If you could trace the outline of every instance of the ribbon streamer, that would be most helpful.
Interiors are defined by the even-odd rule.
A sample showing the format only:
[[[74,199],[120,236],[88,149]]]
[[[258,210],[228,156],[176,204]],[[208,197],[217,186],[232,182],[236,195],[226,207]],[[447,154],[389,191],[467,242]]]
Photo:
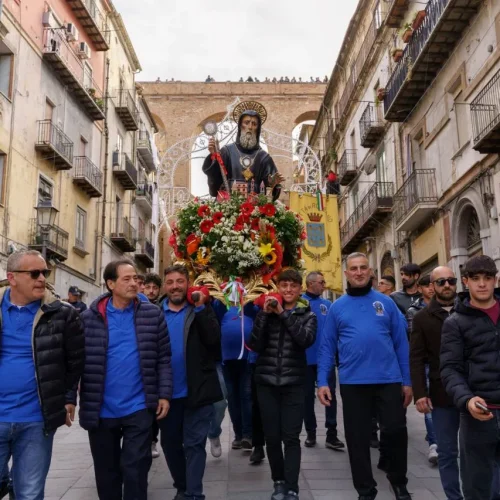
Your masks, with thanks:
[[[243,358],[245,347],[244,316],[244,311],[243,307],[244,301],[244,296],[248,293],[240,278],[235,278],[231,276],[228,281],[221,285],[221,290],[223,291],[225,304],[228,310],[232,304],[238,304],[238,312],[241,318],[241,333],[242,337],[241,350],[238,359],[239,361]]]

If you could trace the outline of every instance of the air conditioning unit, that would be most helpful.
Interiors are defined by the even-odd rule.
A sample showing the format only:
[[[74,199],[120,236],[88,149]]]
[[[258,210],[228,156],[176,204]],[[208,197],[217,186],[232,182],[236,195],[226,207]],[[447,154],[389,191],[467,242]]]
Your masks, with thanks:
[[[74,23],[67,23],[66,27],[67,35],[67,40],[70,41],[77,41],[79,37],[79,33]]]
[[[47,11],[43,13],[42,22],[43,27],[48,28],[56,26],[56,22],[54,17],[51,11]]]
[[[91,50],[89,46],[86,42],[80,42],[78,45],[78,50],[77,52],[80,59],[89,59],[91,55]]]

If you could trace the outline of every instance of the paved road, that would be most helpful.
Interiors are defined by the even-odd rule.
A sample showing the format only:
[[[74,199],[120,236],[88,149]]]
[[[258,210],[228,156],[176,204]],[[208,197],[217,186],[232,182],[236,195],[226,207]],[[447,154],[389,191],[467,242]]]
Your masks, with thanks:
[[[208,453],[207,466],[204,483],[207,500],[269,500],[272,484],[267,460],[259,466],[249,466],[247,453],[230,450],[230,443],[233,437],[226,414],[221,439],[223,446],[223,456],[216,460]],[[92,462],[86,432],[76,424],[70,429],[62,428],[56,434],[53,458],[46,489],[46,500],[97,500]],[[317,413],[319,417],[319,443],[315,449],[303,448],[300,482],[300,500],[357,500],[357,494],[353,489],[347,453],[328,450],[324,446],[324,414],[317,402]],[[427,461],[427,444],[424,440],[425,430],[423,417],[412,406],[408,413],[409,436],[408,466],[409,488],[414,500],[445,500],[437,469],[430,466]],[[165,460],[162,456],[154,460],[150,475],[149,500],[171,500],[175,494]],[[394,499],[384,474],[377,469],[378,451],[372,449],[372,461],[379,491],[377,500]],[[340,404],[339,407],[339,437],[343,439],[343,428]]]

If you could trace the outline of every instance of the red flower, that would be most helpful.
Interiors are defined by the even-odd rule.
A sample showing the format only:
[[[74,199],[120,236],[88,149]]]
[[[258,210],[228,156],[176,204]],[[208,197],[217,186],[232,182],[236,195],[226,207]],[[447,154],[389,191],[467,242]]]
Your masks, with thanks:
[[[260,213],[268,217],[271,217],[275,215],[276,211],[276,209],[274,205],[270,203],[268,203],[264,205],[259,207],[259,209]]]
[[[244,225],[239,223],[235,223],[234,227],[232,228],[236,231],[242,231],[244,229]]]
[[[203,220],[200,225],[200,229],[202,232],[206,234],[210,232],[210,231],[214,226],[214,224],[212,220]]]
[[[236,220],[236,224],[241,225],[243,225],[249,223],[249,217],[242,214],[238,216]]]
[[[223,212],[218,211],[220,212],[214,212],[213,216],[212,221],[213,219],[214,224],[219,224],[224,216]]]
[[[198,209],[197,214],[198,212],[198,216],[202,217],[209,216],[210,214],[210,210],[209,206],[205,205],[201,205]]]
[[[258,218],[253,218],[251,221],[251,229],[255,231],[259,231],[260,219]]]
[[[301,241],[302,240],[306,240],[307,238],[307,234],[306,230],[303,230],[300,236]]]
[[[169,244],[170,246],[175,248],[177,245],[176,236],[174,233],[170,235],[169,240]]]
[[[275,239],[276,237],[276,231],[274,227],[268,224],[266,226],[266,230],[269,234],[271,238]]]
[[[242,214],[246,216],[250,216],[254,210],[255,209],[255,205],[250,202],[246,201],[240,206],[240,210]]]

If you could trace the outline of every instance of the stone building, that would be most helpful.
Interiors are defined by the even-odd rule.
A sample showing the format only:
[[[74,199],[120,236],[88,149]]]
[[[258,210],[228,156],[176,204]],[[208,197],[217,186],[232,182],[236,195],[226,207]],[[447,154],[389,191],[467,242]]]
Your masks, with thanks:
[[[500,261],[498,218],[498,153],[500,149],[497,130],[500,116],[500,4],[492,0],[431,0],[425,3],[402,0],[383,1],[361,0],[353,17],[331,77],[311,142],[321,155],[324,169],[335,167],[343,187],[340,199],[342,252],[346,254],[361,249],[369,254],[371,264],[378,275],[394,273],[398,279],[400,265],[409,261],[419,263],[425,272],[438,265],[450,264],[458,272],[467,258],[478,253],[485,253]]]

